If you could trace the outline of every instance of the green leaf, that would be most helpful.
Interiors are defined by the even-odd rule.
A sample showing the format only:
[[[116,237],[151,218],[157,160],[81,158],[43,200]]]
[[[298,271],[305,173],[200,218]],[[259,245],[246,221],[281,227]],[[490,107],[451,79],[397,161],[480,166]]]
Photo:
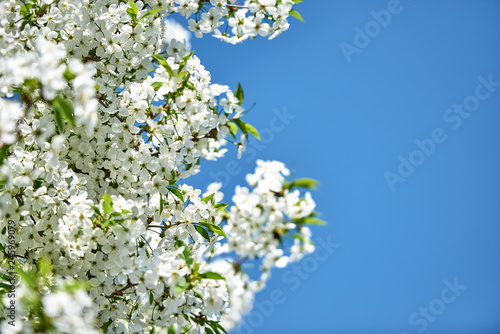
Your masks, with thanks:
[[[154,9],[152,10],[151,10],[145,13],[141,18],[141,20],[142,20],[159,12],[165,9]]]
[[[18,270],[16,270],[21,280],[22,281],[31,289],[35,290],[37,286],[36,281],[36,275],[30,270],[31,271],[26,271],[22,269]]]
[[[138,9],[134,1],[133,0],[129,0],[129,3],[134,14],[137,14],[138,13]]]
[[[242,105],[244,98],[244,94],[241,86],[239,82],[237,88],[234,92],[234,96],[239,100],[238,105]]]
[[[210,238],[210,234],[209,236],[207,229],[206,231],[202,226],[198,225],[194,225],[195,228],[198,233],[207,240],[211,239]]]
[[[108,215],[113,209],[113,202],[110,196],[111,195],[105,194],[101,197],[104,201],[103,203],[103,207],[104,215]]]
[[[191,75],[186,75],[183,79],[183,80],[181,85],[182,86],[177,89],[181,91],[186,87],[187,87],[189,82],[190,76]],[[188,88],[189,90],[189,87]]]
[[[176,246],[177,248],[184,247],[184,251],[179,255],[185,260],[186,264],[190,266],[193,262],[191,251],[188,246],[188,245],[181,241],[182,240],[177,240],[176,242]]]
[[[47,182],[43,179],[40,178],[36,180],[34,186],[34,188],[35,190],[40,188],[44,182],[45,183]]]
[[[227,239],[228,239],[226,235],[220,226],[214,225],[210,225],[212,226],[211,230],[216,233],[222,236]]]
[[[317,181],[313,179],[307,178],[301,178],[303,179],[298,179],[290,182],[286,182],[284,185],[285,190],[286,189],[291,189],[295,187],[302,188],[315,189],[317,185],[321,184]]]
[[[191,58],[194,53],[194,51],[191,52],[183,57],[182,56],[181,63],[185,63]]]
[[[95,211],[97,215],[101,215],[101,213],[98,207],[91,205],[89,206]]]
[[[305,23],[305,22],[301,16],[296,10],[292,9],[291,11],[290,9],[289,15],[294,17]]]
[[[41,276],[42,277],[47,279],[52,273],[52,265],[50,260],[42,257],[42,258],[38,260],[38,269]]]
[[[150,85],[155,89],[153,90],[157,91],[164,83],[162,82],[155,82]]]
[[[220,330],[221,331],[225,333],[226,334],[227,334],[226,330],[221,326],[219,322],[211,320],[208,320],[207,322],[210,327],[215,333],[216,334],[221,334]]]
[[[171,77],[173,77],[175,76],[173,71],[171,67],[163,56],[159,54],[155,54],[151,56],[161,65],[161,66],[165,68],[165,69]]]
[[[176,331],[174,325],[171,325],[168,330],[168,333],[166,334],[176,334]]]
[[[182,72],[187,62],[192,56],[194,53],[194,51],[193,51],[188,54],[184,56],[181,60],[179,64],[179,67],[177,71],[178,75],[178,77],[183,77],[190,73],[187,71]],[[189,76],[187,76],[187,79],[189,79]]]
[[[220,226],[207,223],[202,223],[200,222],[199,224],[207,228],[211,231],[222,236],[227,239],[228,239],[224,232],[220,227]]]
[[[317,225],[326,225],[326,222],[320,219],[312,217],[306,217],[293,221],[298,224]]]
[[[219,329],[226,334],[228,334],[226,330],[222,327],[218,321],[216,324]]]
[[[122,210],[122,212],[114,212],[109,215],[109,217],[110,219],[116,217],[120,217],[124,215],[126,215],[132,213],[131,211],[127,210]]]
[[[296,4],[303,2],[303,0],[291,0]]]
[[[178,73],[177,77],[181,78],[185,78],[183,79],[189,81],[190,77],[190,76],[188,71],[184,71],[180,72],[183,68],[179,67]]]
[[[150,305],[152,305],[154,301],[154,296],[152,291],[150,291],[149,301]]]
[[[4,280],[5,281],[10,282],[10,281],[12,277],[6,274],[2,273],[0,273],[0,278]]]
[[[293,238],[298,240],[302,242],[303,243],[305,243],[305,239],[303,235],[301,234],[295,233],[297,234],[293,234],[292,236]]]
[[[114,220],[113,222],[108,219],[107,219],[105,220],[101,223],[101,225],[104,229],[105,228],[111,225],[114,225],[115,224]]]
[[[226,125],[228,126],[230,133],[231,136],[235,139],[236,139],[236,136],[235,136],[238,130],[238,128],[234,123],[230,122],[229,121]]]
[[[71,126],[75,126],[74,113],[74,111],[72,103],[63,97],[61,96],[57,96],[52,102],[56,115],[57,115],[58,113],[60,118],[66,120]]]
[[[326,225],[326,222],[320,219],[312,217],[308,217],[307,219],[306,217],[305,223],[311,225]]]
[[[185,291],[189,288],[190,284],[187,282],[185,283],[178,283],[174,288],[175,293],[178,295],[182,294]]]
[[[260,140],[260,136],[258,132],[254,127],[247,123],[245,123],[245,127],[248,133],[252,134],[255,137]]]
[[[203,278],[208,279],[221,280],[225,280],[225,279],[221,274],[214,272],[211,271],[203,273],[200,276]]]
[[[32,8],[33,8],[34,4],[26,3],[21,7],[20,12],[22,15],[27,14],[29,13]]]
[[[208,324],[213,331],[212,333],[217,334],[221,334],[216,325],[215,323],[214,325],[214,321],[209,321]],[[205,328],[208,329],[208,328],[209,327]]]
[[[164,203],[162,195],[160,193],[160,213],[161,215],[164,207]]]
[[[64,78],[68,81],[72,81],[76,76],[77,75],[73,74],[69,68],[66,68],[63,74]]]
[[[247,135],[246,122],[245,124],[242,120],[237,118],[234,118],[230,120],[235,123],[242,132],[246,135]]]
[[[205,333],[208,334],[215,334],[212,329],[209,328],[211,327],[206,327],[205,329]]]
[[[205,197],[201,198],[201,201],[205,202],[203,203],[208,203],[208,202],[213,200],[215,193],[213,193]]]
[[[183,204],[185,202],[183,197],[182,193],[178,187],[179,186],[173,185],[169,185],[167,188],[167,190],[173,194],[175,196],[180,199]]]
[[[171,179],[169,181],[169,185],[175,185],[176,181],[177,182],[176,178],[176,174],[175,171],[172,170],[171,173]]]
[[[32,13],[29,14],[23,17],[24,20],[20,28],[20,31],[24,30],[25,26],[29,24],[31,20],[35,15]]]
[[[58,129],[60,133],[64,132],[64,126],[63,119],[60,113],[56,111],[55,110],[54,116],[56,123]]]
[[[33,92],[41,87],[41,84],[39,80],[34,78],[30,78],[32,79],[25,79],[23,83],[24,89],[25,87],[29,94]],[[23,94],[23,90],[22,89],[19,93],[22,95]]]
[[[4,144],[0,149],[0,165],[1,165],[6,157],[7,157],[9,146]]]
[[[63,290],[72,294],[79,290],[89,290],[93,287],[92,286],[88,281],[70,280],[71,281],[66,281],[61,284],[63,285],[60,285]]]
[[[193,291],[194,294],[199,298],[203,300],[206,298],[200,293],[200,292],[195,289],[190,290]]]
[[[107,330],[112,323],[114,321],[111,318],[101,326],[100,329],[102,329],[105,334],[107,331]]]
[[[218,203],[213,206],[216,211],[219,212],[224,210],[228,205],[229,204],[223,203]]]
[[[129,0],[130,8],[127,8],[126,12],[132,20],[133,22],[137,22],[137,19],[138,9],[134,2],[135,1]]]
[[[127,10],[126,11],[129,16],[133,22],[136,22],[137,20],[136,15],[134,14],[132,9],[131,8],[127,8]]]

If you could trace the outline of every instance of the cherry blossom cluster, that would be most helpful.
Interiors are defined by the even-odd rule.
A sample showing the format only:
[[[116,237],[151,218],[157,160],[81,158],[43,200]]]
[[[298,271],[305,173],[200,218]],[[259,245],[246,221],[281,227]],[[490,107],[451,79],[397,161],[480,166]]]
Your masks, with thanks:
[[[269,39],[273,39],[289,28],[289,24],[287,19],[290,14],[294,1],[290,0],[246,0],[243,5],[239,5],[235,4],[236,0],[212,0],[200,2],[210,2],[214,7],[202,10],[202,14],[195,15],[195,18],[188,21],[190,30],[195,33],[195,37],[202,37],[204,34],[214,32],[214,36],[226,42],[233,44],[239,43],[249,38],[253,38],[257,36],[269,36]],[[188,7],[197,8],[197,1],[184,1],[187,5],[180,8],[179,12],[184,16],[188,17],[192,14]],[[221,18],[228,18],[225,25]]]
[[[316,182],[308,179],[286,180],[289,172],[282,163],[259,161],[255,173],[246,176],[251,189],[237,187],[232,206],[224,203],[219,184],[213,184],[204,192],[185,183],[187,178],[200,172],[201,160],[216,160],[224,156],[230,142],[242,152],[250,136],[259,137],[258,130],[243,121],[243,91],[240,85],[233,91],[228,86],[211,83],[211,76],[185,42],[167,38],[165,19],[170,13],[179,13],[189,19],[188,24],[199,38],[207,32],[232,44],[258,35],[274,37],[288,28],[287,15],[296,15],[289,0],[228,1],[174,0],[141,1],[95,0],[6,0],[0,4],[0,196],[0,222],[2,227],[10,220],[16,222],[15,260],[20,278],[17,300],[19,321],[15,326],[2,324],[1,333],[55,332],[60,333],[152,333],[220,333],[236,326],[250,309],[254,294],[263,288],[272,268],[285,266],[314,250],[306,224],[319,224],[310,194],[301,192],[298,188],[313,188]],[[0,265],[3,270],[10,259],[5,249],[8,233],[0,229]],[[262,276],[253,278],[244,271],[247,261],[260,261]],[[0,290],[2,310],[9,302],[7,296]]]
[[[3,121],[0,127],[0,145],[7,144],[13,144],[22,133],[21,128],[23,124],[21,117],[30,115],[31,110],[43,113],[44,108],[48,105],[56,109],[55,117],[61,119],[66,116],[64,109],[67,105],[71,110],[70,121],[81,127],[85,127],[90,134],[97,122],[97,110],[98,102],[95,96],[93,75],[95,74],[92,64],[84,64],[78,59],[71,59],[67,62],[65,48],[42,36],[34,42],[33,51],[22,51],[15,55],[5,57],[0,64],[0,94],[10,98],[14,93],[20,95],[24,107],[19,102],[2,99],[2,110],[7,109],[8,111],[2,112]],[[41,125],[37,131],[45,138],[53,134],[54,119],[50,119],[46,116],[39,118]]]
[[[310,239],[311,233],[301,220],[314,214],[315,203],[308,192],[301,198],[299,190],[290,191],[285,184],[285,176],[289,175],[289,170],[280,162],[275,161],[267,162],[258,159],[255,174],[248,174],[246,178],[252,190],[245,187],[237,187],[233,198],[234,206],[230,208],[228,224],[223,227],[229,238],[228,246],[241,257],[258,258],[263,258],[263,275],[260,280],[266,280],[272,267],[283,268],[290,262],[300,259],[304,255],[314,251],[314,247]],[[292,235],[295,237],[293,245],[285,253],[285,238]]]
[[[85,285],[75,279],[67,278],[63,280],[54,278],[51,274],[50,264],[42,258],[38,265],[38,271],[30,270],[29,266],[24,266],[18,270],[24,282],[16,288],[15,292],[17,299],[27,301],[16,305],[14,315],[8,318],[10,322],[1,322],[0,327],[1,333],[10,333],[14,332],[33,333],[46,332],[46,324],[50,324],[50,332],[57,333],[96,334],[100,333],[95,327],[97,313],[90,297],[83,288]],[[37,315],[40,321],[34,322],[25,321],[19,329],[14,328],[19,325],[20,318],[28,318],[33,309],[32,305],[40,305],[41,309]]]

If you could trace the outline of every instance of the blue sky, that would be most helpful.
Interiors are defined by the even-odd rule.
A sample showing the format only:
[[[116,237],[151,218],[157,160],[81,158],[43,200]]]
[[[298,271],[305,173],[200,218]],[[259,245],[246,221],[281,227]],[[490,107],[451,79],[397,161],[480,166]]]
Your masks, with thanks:
[[[237,161],[234,150],[218,163],[203,163],[201,174],[193,179],[193,184],[202,187],[215,180],[228,180],[225,190],[228,200],[236,184],[244,184],[244,175],[253,170],[255,159],[280,160],[296,170],[296,177],[311,177],[321,181],[321,186],[313,195],[328,226],[312,228],[319,251],[293,269],[275,270],[266,290],[256,296],[257,306],[246,321],[246,327],[233,333],[402,334],[424,333],[491,334],[500,333],[500,60],[500,1],[423,1],[347,1],[307,0],[296,7],[305,20],[304,24],[292,18],[290,30],[273,41],[261,38],[235,46],[224,44],[213,38],[191,39],[192,47],[212,75],[213,82],[228,84],[234,89],[240,81],[245,92],[245,107],[257,103],[245,120],[267,134],[261,143],[252,142],[250,152]]]

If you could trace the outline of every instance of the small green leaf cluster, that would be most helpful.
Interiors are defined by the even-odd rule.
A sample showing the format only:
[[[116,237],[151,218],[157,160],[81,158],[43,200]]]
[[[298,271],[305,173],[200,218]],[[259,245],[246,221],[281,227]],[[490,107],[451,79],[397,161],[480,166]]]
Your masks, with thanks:
[[[126,11],[128,15],[132,21],[132,25],[134,26],[148,17],[153,17],[155,14],[160,12],[164,10],[165,9],[158,8],[149,10],[145,13],[142,15],[140,19],[138,19],[138,12],[139,14],[138,8],[134,1],[130,0],[129,1],[130,6]]]
[[[132,211],[124,209],[120,211],[115,211],[113,207],[113,201],[110,195],[104,194],[102,197],[102,211],[98,206],[91,205],[91,207],[95,212],[92,221],[94,227],[102,229],[106,231],[109,230],[109,227],[122,223],[129,218]]]

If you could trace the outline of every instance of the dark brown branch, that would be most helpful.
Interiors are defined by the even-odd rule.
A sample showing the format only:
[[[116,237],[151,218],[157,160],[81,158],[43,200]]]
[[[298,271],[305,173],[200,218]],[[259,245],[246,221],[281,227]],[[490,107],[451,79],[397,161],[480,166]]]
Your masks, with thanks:
[[[133,284],[132,284],[129,282],[126,286],[120,289],[115,291],[106,297],[107,298],[112,298],[119,295],[122,295],[124,291],[130,288],[138,285],[137,283]]]

